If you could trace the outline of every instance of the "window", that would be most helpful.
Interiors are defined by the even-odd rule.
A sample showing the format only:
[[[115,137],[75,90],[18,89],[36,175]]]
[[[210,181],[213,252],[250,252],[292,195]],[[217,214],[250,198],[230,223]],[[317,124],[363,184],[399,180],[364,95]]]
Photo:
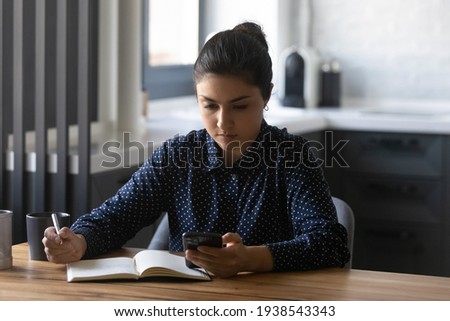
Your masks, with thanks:
[[[270,0],[165,0],[144,0],[143,37],[143,83],[149,94],[150,99],[154,99],[195,94],[192,79],[192,68],[199,51],[199,47],[203,45],[205,38],[211,33],[230,28],[243,21],[253,21],[262,24],[268,40],[273,62],[276,62],[277,44],[276,40],[278,17],[278,1]]]
[[[148,45],[149,66],[180,65],[193,64],[198,54],[199,12],[199,0],[150,0],[148,8],[149,24]]]
[[[150,99],[154,99],[193,94],[192,67],[198,54],[199,45],[199,14],[200,0],[145,0],[143,10],[144,14],[143,25],[144,32],[143,47],[143,83],[149,94]]]

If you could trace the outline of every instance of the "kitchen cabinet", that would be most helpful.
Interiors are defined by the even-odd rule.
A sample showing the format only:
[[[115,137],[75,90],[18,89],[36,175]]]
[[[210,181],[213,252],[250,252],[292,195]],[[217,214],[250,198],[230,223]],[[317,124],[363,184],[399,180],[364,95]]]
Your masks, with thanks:
[[[335,142],[343,140],[348,142],[340,152],[348,167],[333,166],[324,168],[325,175],[329,181],[332,194],[345,200],[353,208],[356,223],[353,264],[353,268],[423,274],[450,276],[450,242],[449,237],[450,231],[449,190],[450,174],[449,156],[450,138],[444,135],[378,132],[348,131],[333,131],[333,138]]]

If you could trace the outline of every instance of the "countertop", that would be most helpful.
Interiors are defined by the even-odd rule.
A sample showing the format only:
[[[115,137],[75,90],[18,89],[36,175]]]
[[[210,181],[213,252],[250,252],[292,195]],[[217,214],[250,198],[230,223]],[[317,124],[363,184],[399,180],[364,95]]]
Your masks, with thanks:
[[[269,124],[282,128],[286,128],[290,133],[301,134],[326,130],[345,130],[410,133],[450,135],[450,102],[419,102],[388,104],[356,105],[331,108],[318,108],[310,109],[281,106],[274,96],[268,104],[269,110],[265,112],[265,118]],[[203,128],[195,96],[186,96],[171,99],[151,100],[148,106],[148,116],[141,118],[141,123],[136,125],[133,133],[125,133],[119,132],[113,128],[98,128],[92,132],[91,165],[91,173],[98,173],[118,168],[137,165],[150,155],[154,148],[158,147],[166,140],[177,135],[187,134],[191,130]],[[70,172],[76,174],[78,170],[78,158],[75,154],[70,157]],[[49,155],[49,173],[56,172],[56,155]],[[31,151],[27,160],[27,171],[34,171],[33,161],[35,157]],[[7,163],[11,168],[13,161],[13,156],[11,151],[7,156]],[[112,166],[118,159],[122,160],[119,165]]]
[[[299,134],[327,129],[334,130],[338,129],[347,130],[394,132],[435,134],[450,134],[450,102],[425,102],[380,104],[365,106],[347,106],[332,108],[318,108],[310,109],[281,106],[275,97],[268,102],[269,109],[264,115],[269,124],[288,129],[290,132]],[[150,101],[149,114],[147,118],[147,126],[162,128],[172,127],[178,131],[202,127],[195,97],[188,97]]]
[[[345,130],[437,134],[450,135],[450,102],[411,103],[405,104],[375,104],[376,107],[368,106],[354,106],[331,108],[323,108],[307,109],[281,106],[276,98],[272,98],[268,105],[270,109],[265,112],[265,118],[269,124],[282,128],[286,128],[290,133],[301,134],[325,130]],[[124,148],[115,151],[128,156],[123,158],[127,163],[120,166],[135,165],[151,154],[152,150],[160,145],[166,140],[177,135],[187,134],[191,130],[203,128],[195,96],[187,96],[175,98],[149,101],[148,114],[133,137],[124,137],[117,133],[110,135],[107,131],[105,136],[94,143],[99,148],[105,146],[106,137],[116,137]],[[93,173],[112,169],[103,165],[110,160],[103,151],[99,150],[92,157],[91,167]],[[142,146],[139,152],[137,146]],[[132,147],[127,149],[127,144]]]

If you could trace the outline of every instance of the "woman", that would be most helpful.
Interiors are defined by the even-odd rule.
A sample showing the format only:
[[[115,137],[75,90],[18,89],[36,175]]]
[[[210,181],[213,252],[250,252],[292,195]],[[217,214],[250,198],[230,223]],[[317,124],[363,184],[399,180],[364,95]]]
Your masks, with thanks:
[[[229,277],[241,272],[255,272],[305,270],[344,265],[349,259],[349,252],[346,246],[346,230],[338,222],[328,187],[321,170],[316,165],[305,140],[267,124],[264,118],[264,111],[272,92],[272,65],[265,36],[260,27],[253,23],[243,23],[230,30],[217,33],[203,47],[194,66],[194,80],[200,113],[205,129],[166,141],[115,195],[89,214],[80,217],[71,227],[62,229],[59,237],[53,228],[47,228],[43,241],[49,262],[66,263],[101,254],[120,247],[143,227],[153,223],[162,212],[168,212],[170,229],[170,250],[182,251],[182,233],[189,231],[208,231],[222,234],[223,248],[200,247],[196,250],[186,250],[186,259],[219,277]]]

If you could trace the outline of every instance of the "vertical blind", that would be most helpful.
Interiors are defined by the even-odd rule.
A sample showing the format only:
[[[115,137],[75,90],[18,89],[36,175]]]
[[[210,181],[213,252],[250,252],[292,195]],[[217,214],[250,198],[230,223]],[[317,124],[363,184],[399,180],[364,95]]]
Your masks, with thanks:
[[[32,211],[59,211],[70,212],[75,217],[88,210],[90,201],[89,191],[90,183],[90,123],[97,118],[97,42],[98,0],[0,0],[0,118],[0,208],[13,209],[13,235],[14,243],[26,241],[25,215]],[[56,170],[50,172],[50,159],[56,155]],[[76,142],[71,142],[69,127],[76,131]],[[76,164],[74,173],[69,171],[72,163]]]

